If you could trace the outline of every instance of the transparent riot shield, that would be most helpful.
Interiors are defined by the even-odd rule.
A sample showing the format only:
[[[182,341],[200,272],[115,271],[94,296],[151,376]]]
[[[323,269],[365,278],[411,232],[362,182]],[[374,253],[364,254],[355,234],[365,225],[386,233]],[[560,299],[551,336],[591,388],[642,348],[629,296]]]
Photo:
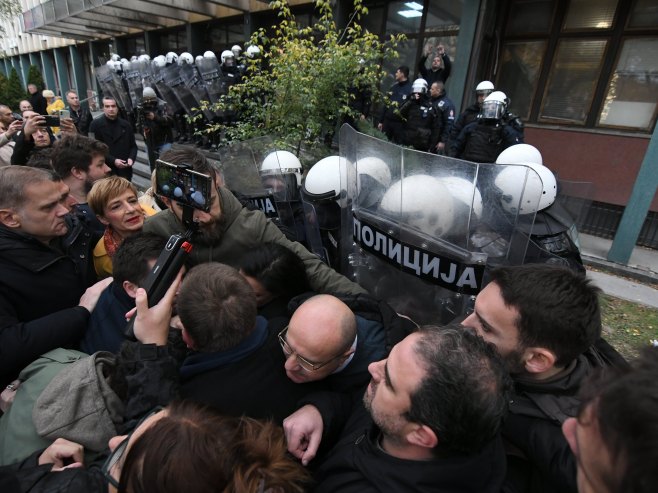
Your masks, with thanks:
[[[124,73],[125,79],[127,83],[129,95],[134,109],[142,103],[143,83],[140,62],[132,62],[129,67]]]
[[[209,97],[204,83],[195,65],[185,64],[180,67],[180,75],[186,88],[195,100],[194,107],[200,110],[208,121],[210,121],[214,115],[208,108],[202,109],[202,101],[209,102]]]
[[[198,69],[206,89],[209,102],[214,104],[218,102],[221,96],[226,93],[226,88],[222,82],[219,61],[215,58],[203,58],[198,64]]]
[[[388,301],[398,312],[409,316],[418,323],[447,323],[470,309],[485,280],[487,269],[497,265],[523,263],[528,237],[519,233],[519,224],[524,221],[533,222],[542,190],[526,186],[540,178],[532,169],[524,166],[483,165],[407,149],[357,132],[345,124],[340,132],[340,154],[342,159],[341,186],[347,196],[342,209],[342,230],[343,274],[356,281],[378,298]]]
[[[197,102],[194,96],[185,84],[180,71],[181,67],[175,64],[164,68],[162,70],[164,74],[164,82],[171,90],[178,100],[182,109],[190,116],[194,113],[193,108],[196,108]]]
[[[163,99],[166,101],[168,109],[171,113],[176,113],[183,109],[183,106],[171,87],[165,82],[165,70],[167,67],[161,67],[152,67],[152,75],[151,75],[154,86]]]
[[[121,77],[106,65],[103,65],[95,68],[96,77],[102,90],[105,95],[114,98],[119,108],[125,111],[132,111],[132,102],[125,91]]]
[[[289,239],[300,242],[323,259],[319,231],[313,219],[313,211],[303,204],[300,195],[296,175],[289,172],[283,164],[279,164],[274,151],[281,150],[281,146],[277,146],[270,137],[263,137],[240,142],[235,142],[219,150],[225,184],[242,202],[259,209],[280,228]],[[274,160],[270,157],[266,171],[262,165],[265,158],[274,155]]]

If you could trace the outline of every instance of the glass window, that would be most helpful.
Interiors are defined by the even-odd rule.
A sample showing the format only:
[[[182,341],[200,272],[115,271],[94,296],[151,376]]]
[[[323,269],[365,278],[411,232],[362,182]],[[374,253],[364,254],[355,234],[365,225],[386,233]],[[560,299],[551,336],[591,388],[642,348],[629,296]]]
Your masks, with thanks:
[[[564,25],[564,30],[591,29],[612,29],[614,17],[618,1],[616,0],[571,0],[569,3],[569,8]]]
[[[622,49],[610,81],[599,120],[599,125],[636,128],[646,130],[650,130],[655,119],[658,100],[658,38],[641,38],[639,39],[628,39],[624,41]]]
[[[440,28],[454,28],[458,30],[459,25],[461,20],[463,4],[463,0],[455,1],[444,1],[432,1],[429,5],[425,28],[426,30],[430,30]]]
[[[596,84],[600,74],[601,64],[608,40],[561,40],[559,44],[552,66],[544,97],[540,116],[540,120],[554,120],[584,124],[588,114]]]
[[[654,0],[637,0],[634,5],[629,18],[628,25],[629,28],[636,28],[653,27],[658,26],[658,3]]]
[[[431,67],[432,59],[437,53],[437,49],[439,45],[443,45],[445,51],[454,63],[457,47],[457,34],[453,36],[448,35],[444,36],[437,36],[425,38],[423,45],[423,54],[428,54],[425,64],[428,69]],[[416,64],[413,64],[413,69],[416,69]]]
[[[513,5],[511,9],[513,13],[509,18],[506,31],[507,35],[537,33],[548,33],[550,28],[555,8],[555,0],[517,0]]]
[[[546,41],[537,41],[533,42],[510,42],[505,44],[502,53],[502,63],[497,82],[494,86],[507,94],[511,101],[509,110],[524,119],[529,117],[531,104],[540,72],[547,43]]]
[[[361,19],[361,24],[363,28],[372,33],[380,33],[383,24],[383,20],[385,13],[385,7],[381,6],[368,6],[368,14]]]
[[[405,33],[415,33],[419,32],[423,10],[423,4],[416,1],[407,2],[401,1],[396,2],[391,2],[388,7],[388,13],[386,29],[386,34]]]

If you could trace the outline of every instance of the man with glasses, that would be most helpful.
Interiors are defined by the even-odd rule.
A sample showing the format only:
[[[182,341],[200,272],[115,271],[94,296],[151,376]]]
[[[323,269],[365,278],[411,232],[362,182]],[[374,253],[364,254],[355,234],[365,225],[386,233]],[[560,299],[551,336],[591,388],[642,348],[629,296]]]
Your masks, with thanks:
[[[299,386],[287,378],[284,368],[284,359],[277,336],[288,320],[281,318],[269,321],[257,316],[256,299],[252,288],[236,269],[220,263],[205,263],[192,268],[187,274],[179,290],[176,305],[182,328],[182,339],[191,351],[180,365],[164,348],[154,351],[145,347],[155,339],[146,339],[136,332],[139,342],[125,343],[122,349],[123,359],[131,361],[142,358],[152,358],[150,371],[128,381],[129,388],[143,395],[143,401],[151,401],[152,405],[167,403],[168,399],[178,396],[208,405],[227,415],[271,419],[279,423],[296,409],[297,402],[308,393],[319,388],[314,382]],[[156,337],[157,346],[167,346],[168,323],[162,325]],[[139,313],[140,299],[139,291],[135,302]]]
[[[355,315],[347,304],[336,297],[329,295],[317,295],[307,300],[295,310],[289,324],[279,334],[279,341],[286,359],[285,370],[289,379],[296,383],[324,380],[335,390],[344,390],[366,384],[370,378],[366,367],[372,362],[385,357],[386,336],[383,324]]]

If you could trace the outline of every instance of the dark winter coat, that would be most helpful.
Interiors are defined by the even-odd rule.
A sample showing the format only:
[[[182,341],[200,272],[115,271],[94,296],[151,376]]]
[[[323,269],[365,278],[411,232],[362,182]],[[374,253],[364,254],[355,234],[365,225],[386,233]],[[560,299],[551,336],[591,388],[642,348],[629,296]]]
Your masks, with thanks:
[[[382,450],[378,444],[381,433],[363,406],[359,404],[356,410],[347,423],[339,441],[321,465],[315,475],[319,485],[313,490],[317,493],[331,492],[352,493],[384,492],[409,493],[499,493],[503,482],[505,469],[505,458],[502,442],[499,437],[486,444],[479,452],[469,455],[452,455],[425,461],[406,460],[393,457]]]
[[[80,106],[79,110],[75,110],[69,106],[68,109],[70,111],[70,115],[77,130],[79,134],[86,136],[88,135],[90,126],[93,120],[91,113],[88,107]]]
[[[95,279],[89,279],[90,263],[90,247],[92,235],[77,223],[72,223],[68,237],[54,240],[53,246],[48,246],[31,237],[0,226],[0,327],[0,386],[4,386],[17,376],[21,369],[45,352],[58,347],[75,347],[87,327],[89,313],[85,308],[77,306],[84,291]]]
[[[428,152],[436,147],[439,140],[440,128],[441,122],[436,111],[428,99],[423,97],[417,100],[412,93],[411,99],[407,100],[400,110],[400,114],[404,120],[403,144],[410,146],[419,151]]]
[[[422,56],[419,62],[418,69],[421,77],[427,81],[429,88],[435,82],[440,81],[445,83],[450,76],[452,63],[449,57],[445,52],[442,56],[444,67],[434,70],[430,67],[429,70],[425,65],[428,55]]]
[[[104,115],[91,122],[89,131],[93,134],[94,138],[104,143],[109,147],[109,151],[106,157],[106,164],[120,176],[124,176],[128,179],[132,179],[132,168],[121,169],[117,170],[114,163],[116,159],[129,160],[136,161],[138,151],[133,130],[129,122],[118,117],[114,120],[109,119]]]

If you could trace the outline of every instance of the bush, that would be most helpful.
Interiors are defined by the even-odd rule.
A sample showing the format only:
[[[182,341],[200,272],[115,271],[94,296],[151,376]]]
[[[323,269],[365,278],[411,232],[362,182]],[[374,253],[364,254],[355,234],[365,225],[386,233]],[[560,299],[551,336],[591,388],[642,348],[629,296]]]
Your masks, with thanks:
[[[8,105],[13,111],[18,111],[20,101],[27,98],[27,95],[24,89],[21,81],[15,68],[12,67],[5,92],[6,98],[4,104]]]

